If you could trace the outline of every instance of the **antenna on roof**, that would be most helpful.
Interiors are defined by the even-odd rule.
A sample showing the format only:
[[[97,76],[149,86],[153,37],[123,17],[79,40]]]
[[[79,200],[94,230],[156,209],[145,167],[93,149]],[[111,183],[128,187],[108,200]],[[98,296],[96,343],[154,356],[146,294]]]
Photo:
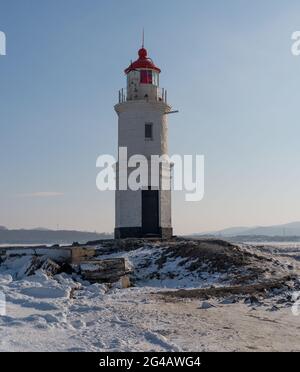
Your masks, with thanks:
[[[143,27],[142,38],[142,48],[144,48],[145,34],[144,29]]]

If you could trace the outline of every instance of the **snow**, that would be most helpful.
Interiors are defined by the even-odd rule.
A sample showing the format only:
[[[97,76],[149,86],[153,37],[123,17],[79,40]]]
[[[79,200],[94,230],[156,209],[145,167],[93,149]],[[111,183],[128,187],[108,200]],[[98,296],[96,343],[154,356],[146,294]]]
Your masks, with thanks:
[[[131,351],[276,351],[300,350],[300,336],[296,330],[299,324],[299,317],[295,317],[291,311],[291,306],[277,304],[279,310],[274,311],[274,304],[271,300],[257,306],[243,301],[235,301],[230,298],[217,301],[207,301],[174,299],[169,301],[161,295],[163,289],[190,288],[205,288],[214,284],[219,286],[226,283],[226,276],[222,273],[209,274],[204,264],[200,272],[191,271],[182,257],[170,257],[163,263],[159,262],[163,247],[144,246],[135,251],[119,253],[98,257],[100,258],[126,257],[129,270],[134,270],[135,287],[127,289],[119,289],[117,284],[111,287],[104,284],[91,284],[83,280],[76,274],[69,275],[63,274],[48,276],[40,269],[30,276],[26,273],[32,261],[32,256],[8,257],[0,266],[0,293],[6,300],[6,311],[1,313],[0,302],[0,351],[92,351],[96,352]]]
[[[40,299],[47,298],[69,298],[70,296],[70,292],[68,288],[68,290],[59,288],[43,287],[29,287],[31,288],[26,288],[22,290],[22,294],[36,298],[42,298]]]
[[[119,257],[125,258],[127,263],[127,269],[134,271],[136,286],[146,288],[144,287],[161,288],[191,288],[208,287],[219,283],[226,277],[219,273],[212,274],[207,272],[205,263],[202,267],[201,273],[199,276],[199,272],[192,272],[187,268],[194,262],[190,260],[187,264],[186,262],[186,258],[180,257],[174,258],[170,256],[161,268],[158,261],[166,247],[145,246],[130,252],[117,253],[99,257],[99,259],[106,259]]]
[[[81,270],[86,271],[95,272],[99,270],[99,267],[97,266],[98,265],[85,263],[80,265]]]
[[[6,255],[11,257],[22,256],[27,256],[31,255],[40,256],[46,256],[49,258],[54,259],[58,261],[61,261],[69,258],[71,254],[70,248],[66,247],[58,248],[33,248],[29,247],[31,248],[11,248],[6,250]]]
[[[49,277],[39,269],[34,275],[26,276],[26,271],[30,265],[33,256],[23,256],[21,257],[9,257],[0,267],[0,293],[5,294],[6,300],[6,315],[0,316],[0,331],[3,336],[0,342],[0,351],[120,351],[146,350],[151,351],[175,351],[179,350],[177,346],[168,341],[161,335],[127,321],[114,307],[125,294],[126,302],[128,301],[126,292],[113,287],[110,294],[105,293],[109,290],[105,284],[91,284],[86,282],[82,284],[69,275],[61,274]],[[71,293],[76,289],[76,299],[73,299]],[[132,288],[127,294],[136,293]]]

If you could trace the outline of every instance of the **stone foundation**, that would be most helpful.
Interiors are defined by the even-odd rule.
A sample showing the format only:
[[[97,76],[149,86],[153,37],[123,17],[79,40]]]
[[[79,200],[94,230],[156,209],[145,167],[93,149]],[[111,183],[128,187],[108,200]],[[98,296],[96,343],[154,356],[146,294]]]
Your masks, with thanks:
[[[116,228],[115,231],[115,239],[140,238],[152,237],[150,236],[152,235],[144,235],[141,227],[123,227],[121,228]],[[168,239],[172,238],[173,234],[173,229],[171,228],[160,228],[159,230],[159,234],[153,236],[156,236],[162,239]]]

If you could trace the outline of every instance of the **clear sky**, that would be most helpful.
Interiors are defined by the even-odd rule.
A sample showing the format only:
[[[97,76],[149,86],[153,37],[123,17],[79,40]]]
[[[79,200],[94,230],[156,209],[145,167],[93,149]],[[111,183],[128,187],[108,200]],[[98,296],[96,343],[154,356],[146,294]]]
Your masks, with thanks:
[[[96,157],[104,153],[116,154],[117,142],[117,117],[113,110],[118,90],[125,85],[124,69],[136,55],[141,43],[141,29],[145,28],[147,49],[157,65],[162,68],[161,85],[168,89],[169,102],[181,113],[170,117],[170,152],[181,154],[204,154],[206,158],[206,184],[204,200],[198,203],[186,203],[182,193],[174,193],[173,216],[175,232],[179,234],[212,230],[234,225],[268,225],[300,220],[300,108],[299,101],[300,79],[300,58],[291,54],[291,33],[300,29],[300,3],[296,0],[226,0],[154,0],[150,1],[138,0],[0,0],[0,30],[5,32],[7,37],[7,56],[0,59],[0,224],[9,227],[41,227],[105,231],[114,231],[114,196],[112,192],[100,193],[96,188]]]

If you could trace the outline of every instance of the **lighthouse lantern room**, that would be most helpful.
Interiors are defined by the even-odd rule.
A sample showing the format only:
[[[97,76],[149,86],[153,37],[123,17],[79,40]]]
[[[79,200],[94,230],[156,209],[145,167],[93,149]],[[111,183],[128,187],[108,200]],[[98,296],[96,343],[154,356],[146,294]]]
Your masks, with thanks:
[[[128,158],[135,155],[144,155],[149,163],[150,170],[151,155],[168,155],[168,114],[172,110],[167,101],[167,91],[159,86],[160,75],[161,71],[148,56],[147,50],[143,46],[138,53],[138,59],[129,66],[125,71],[127,78],[127,88],[119,91],[119,102],[115,107],[118,117],[118,148],[127,148],[127,154]],[[152,187],[150,184],[137,190],[122,190],[118,187],[120,179],[124,176],[120,169],[120,160],[117,165],[117,188],[115,198],[116,209],[115,214],[115,239],[151,237],[170,238],[173,234],[171,218],[171,189],[161,188],[162,182],[172,183],[170,173],[165,173],[160,169],[158,187]],[[127,179],[133,169],[127,166]],[[167,175],[168,179],[163,179]]]

